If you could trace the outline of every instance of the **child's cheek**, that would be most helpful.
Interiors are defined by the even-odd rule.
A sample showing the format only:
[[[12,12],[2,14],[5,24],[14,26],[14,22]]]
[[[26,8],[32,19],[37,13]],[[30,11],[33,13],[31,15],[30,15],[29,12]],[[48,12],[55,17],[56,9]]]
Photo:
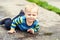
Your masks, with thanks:
[[[38,17],[34,17],[34,21],[36,18]]]
[[[27,18],[30,18],[30,16],[27,16]]]

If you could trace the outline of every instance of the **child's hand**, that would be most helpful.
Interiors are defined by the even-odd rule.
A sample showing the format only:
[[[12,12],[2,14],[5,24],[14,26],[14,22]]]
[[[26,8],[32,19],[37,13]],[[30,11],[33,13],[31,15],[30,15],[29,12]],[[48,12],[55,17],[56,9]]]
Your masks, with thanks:
[[[8,31],[9,34],[12,34],[16,32],[14,29],[10,29],[12,30]]]
[[[34,34],[34,30],[32,29],[28,29],[27,32]]]

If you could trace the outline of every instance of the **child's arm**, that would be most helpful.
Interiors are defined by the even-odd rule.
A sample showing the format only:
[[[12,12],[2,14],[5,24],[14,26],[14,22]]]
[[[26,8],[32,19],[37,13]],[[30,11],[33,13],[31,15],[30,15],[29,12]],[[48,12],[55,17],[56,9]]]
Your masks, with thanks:
[[[14,33],[15,31],[16,25],[20,24],[21,22],[20,17],[19,17],[15,19],[14,19],[11,25],[11,27],[10,31],[7,32],[9,33]]]
[[[39,28],[39,24],[36,24],[34,28],[31,28],[35,31],[33,32],[38,32]]]
[[[14,28],[12,28],[7,32],[10,34],[15,33],[16,32]]]
[[[38,32],[39,28],[39,24],[35,24],[35,27],[33,28],[28,29],[27,32],[34,34],[34,32]]]
[[[15,25],[21,24],[21,20],[20,15],[18,18],[14,19],[11,25],[11,28],[15,28],[17,26]]]

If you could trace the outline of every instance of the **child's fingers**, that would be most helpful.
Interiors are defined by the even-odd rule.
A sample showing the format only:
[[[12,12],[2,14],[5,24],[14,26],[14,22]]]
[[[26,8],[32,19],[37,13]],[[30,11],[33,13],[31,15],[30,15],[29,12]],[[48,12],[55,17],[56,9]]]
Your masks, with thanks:
[[[33,34],[34,34],[34,30],[29,31]]]
[[[29,29],[26,31],[29,32],[31,30]]]
[[[8,31],[8,34],[12,34],[12,32]]]
[[[33,29],[29,29],[29,30],[26,31],[33,34],[34,34],[34,30]]]
[[[8,31],[8,34],[12,34],[17,32],[16,31]]]
[[[34,30],[32,29],[31,28],[31,33],[34,34]]]
[[[34,34],[34,30],[32,29],[28,29],[27,32]]]

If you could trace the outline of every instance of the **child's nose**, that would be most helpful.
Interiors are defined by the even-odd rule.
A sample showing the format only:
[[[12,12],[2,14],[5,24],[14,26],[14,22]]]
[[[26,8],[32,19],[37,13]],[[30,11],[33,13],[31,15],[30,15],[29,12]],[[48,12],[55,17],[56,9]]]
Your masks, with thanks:
[[[33,17],[32,14],[31,17]]]

